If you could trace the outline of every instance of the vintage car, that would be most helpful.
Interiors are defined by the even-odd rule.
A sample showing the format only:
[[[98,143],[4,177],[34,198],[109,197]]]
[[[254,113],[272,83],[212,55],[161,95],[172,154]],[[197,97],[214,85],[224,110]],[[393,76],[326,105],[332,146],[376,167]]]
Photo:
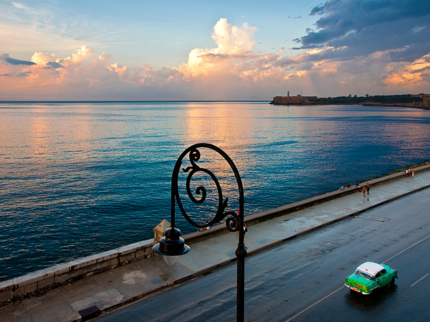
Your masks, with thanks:
[[[397,270],[392,269],[388,266],[384,264],[379,264],[371,262],[366,262],[359,266],[354,273],[349,276],[345,279],[345,286],[351,290],[365,295],[369,295],[370,294],[377,289],[383,287],[387,285],[394,285],[395,281],[397,277]]]

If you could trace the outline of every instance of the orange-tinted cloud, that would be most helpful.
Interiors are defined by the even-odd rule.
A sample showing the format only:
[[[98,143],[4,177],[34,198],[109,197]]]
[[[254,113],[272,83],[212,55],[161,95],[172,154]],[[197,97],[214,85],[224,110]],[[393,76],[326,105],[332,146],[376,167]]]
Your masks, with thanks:
[[[253,36],[258,30],[245,23],[241,26],[232,26],[223,17],[214,25],[212,37],[216,45],[212,48],[195,48],[190,51],[187,61],[177,67],[155,70],[143,62],[142,67],[134,68],[116,62],[113,56],[104,52],[97,54],[93,49],[82,46],[66,57],[50,53],[35,52],[28,61],[15,60],[7,54],[0,54],[0,99],[59,100],[79,99],[86,100],[122,99],[126,100],[165,99],[269,99],[276,95],[284,95],[288,89],[292,95],[302,92],[306,95],[331,96],[349,94],[382,94],[386,92],[415,90],[423,93],[429,84],[430,54],[426,54],[412,63],[392,62],[391,57],[407,49],[396,49],[375,52],[366,56],[359,56],[347,59],[339,59],[349,47],[327,47],[308,50],[294,56],[285,56],[282,49],[274,53],[254,52],[255,41]]]
[[[214,27],[214,31],[211,38],[216,42],[217,48],[207,49],[194,48],[189,54],[187,63],[183,63],[177,70],[183,74],[186,80],[201,76],[216,76],[220,74],[233,73],[237,75],[240,62],[255,59],[256,55],[251,52],[255,43],[253,34],[257,31],[255,27],[250,27],[245,23],[242,27],[232,26],[228,24],[227,19],[223,18],[218,21]],[[235,70],[231,70],[232,66]]]
[[[422,85],[425,80],[430,80],[430,53],[420,58],[411,63],[394,63],[390,64],[385,68],[386,76],[384,76],[383,82],[388,85],[396,88],[401,87],[406,88],[413,89]]]

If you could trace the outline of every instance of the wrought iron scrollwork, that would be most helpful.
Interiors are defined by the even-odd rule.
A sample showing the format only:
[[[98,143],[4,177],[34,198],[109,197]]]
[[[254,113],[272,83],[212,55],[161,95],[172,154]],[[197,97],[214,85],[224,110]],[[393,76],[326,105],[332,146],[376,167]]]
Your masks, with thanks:
[[[171,228],[166,230],[165,237],[160,239],[160,243],[156,244],[153,248],[156,253],[167,256],[173,256],[184,255],[190,251],[190,247],[185,244],[184,239],[180,237],[180,230],[175,227],[175,212],[177,204],[183,215],[189,223],[196,227],[200,228],[207,227],[222,220],[227,217],[226,222],[228,230],[238,232],[238,246],[235,252],[237,259],[237,321],[244,322],[244,300],[245,278],[245,259],[247,252],[244,242],[246,227],[244,224],[244,195],[242,182],[238,170],[229,156],[216,146],[204,143],[200,143],[187,148],[181,155],[176,162],[172,177],[171,210]],[[216,214],[213,220],[203,225],[196,224],[188,215],[184,208],[180,199],[178,187],[178,177],[180,172],[182,161],[189,153],[191,166],[181,170],[188,174],[186,187],[188,196],[193,203],[198,204],[204,203],[207,197],[207,189],[201,185],[196,188],[195,193],[200,197],[196,197],[191,190],[191,180],[194,175],[199,172],[209,175],[217,187],[218,197],[218,206]],[[228,197],[224,200],[221,187],[217,178],[212,172],[207,169],[199,167],[197,163],[200,159],[199,148],[206,148],[215,151],[221,155],[229,164],[234,173],[238,187],[239,193],[239,209],[237,212],[233,211],[226,211],[228,204]]]
[[[226,224],[228,230],[233,232],[238,230],[241,221],[239,214],[233,211],[226,211],[228,204],[228,198],[224,199],[221,186],[219,181],[212,171],[201,167],[197,164],[201,156],[199,148],[206,148],[218,152],[229,164],[235,175],[239,190],[239,213],[243,213],[243,186],[237,169],[229,156],[216,146],[209,144],[202,143],[191,146],[182,153],[175,166],[172,178],[172,211],[174,212],[174,205],[175,200],[185,219],[192,225],[198,228],[204,228],[220,222],[227,217]],[[191,166],[181,169],[187,174],[186,183],[186,188],[187,194],[191,201],[196,204],[203,204],[207,196],[207,191],[205,187],[201,185],[196,188],[194,194],[191,188],[191,184],[193,176],[198,173],[203,173],[209,176],[215,185],[218,196],[218,204],[216,213],[213,219],[203,224],[199,224],[193,221],[184,208],[179,194],[178,185],[178,179],[182,161],[188,154]],[[172,212],[172,220],[174,224],[174,214]]]

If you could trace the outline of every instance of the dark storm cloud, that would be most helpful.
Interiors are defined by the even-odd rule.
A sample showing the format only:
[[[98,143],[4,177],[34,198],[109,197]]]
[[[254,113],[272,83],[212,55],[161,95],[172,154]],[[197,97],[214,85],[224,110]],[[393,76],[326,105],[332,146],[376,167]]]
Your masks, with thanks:
[[[25,72],[22,72],[17,75],[17,77],[27,77],[32,73],[29,71]]]
[[[0,60],[2,60],[10,64],[15,65],[36,65],[34,62],[21,60],[14,59],[9,56],[9,54],[0,54]]]
[[[300,49],[317,48],[323,45],[342,49],[336,53],[346,59],[362,55],[365,56],[381,50],[399,50],[391,54],[393,61],[412,61],[430,52],[430,0],[365,0],[338,0],[336,1],[328,1],[322,6],[318,6],[312,9],[310,15],[322,14],[321,18],[316,22],[317,31],[307,30],[307,35],[295,40],[301,44]]]
[[[311,15],[322,15],[324,12],[324,7],[323,5],[319,5],[315,7],[311,10],[310,16]]]
[[[45,64],[49,66],[48,67],[44,67],[44,69],[51,69],[64,68],[66,68],[59,63],[55,62],[48,62]]]

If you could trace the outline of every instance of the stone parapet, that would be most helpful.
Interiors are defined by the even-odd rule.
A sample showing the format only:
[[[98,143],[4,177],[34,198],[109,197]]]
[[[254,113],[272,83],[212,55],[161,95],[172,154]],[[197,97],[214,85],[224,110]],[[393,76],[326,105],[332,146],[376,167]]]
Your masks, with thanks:
[[[91,276],[137,260],[149,257],[155,255],[152,249],[153,243],[153,239],[140,242],[117,248],[109,251],[77,259],[73,261],[57,265],[6,281],[0,283],[0,305],[4,304],[13,300],[21,299],[34,294],[41,293],[76,280]]]
[[[77,259],[67,263],[57,265],[6,281],[0,283],[0,305],[4,305],[11,301],[21,299],[34,294],[42,293],[62,285],[127,264],[139,260],[150,257],[155,255],[152,248],[154,244],[154,240],[150,239],[101,253]],[[261,212],[245,217],[246,224],[250,226],[278,217],[282,216],[357,192],[358,190],[355,186],[342,190],[338,190],[273,209]],[[229,232],[224,225],[217,225],[208,230],[201,232],[196,232],[183,236],[187,244],[192,244],[206,240]],[[368,181],[371,187],[391,181],[399,179],[406,175],[402,172],[397,173]],[[430,164],[413,169],[415,173],[430,170]],[[360,190],[367,182],[360,185]]]

